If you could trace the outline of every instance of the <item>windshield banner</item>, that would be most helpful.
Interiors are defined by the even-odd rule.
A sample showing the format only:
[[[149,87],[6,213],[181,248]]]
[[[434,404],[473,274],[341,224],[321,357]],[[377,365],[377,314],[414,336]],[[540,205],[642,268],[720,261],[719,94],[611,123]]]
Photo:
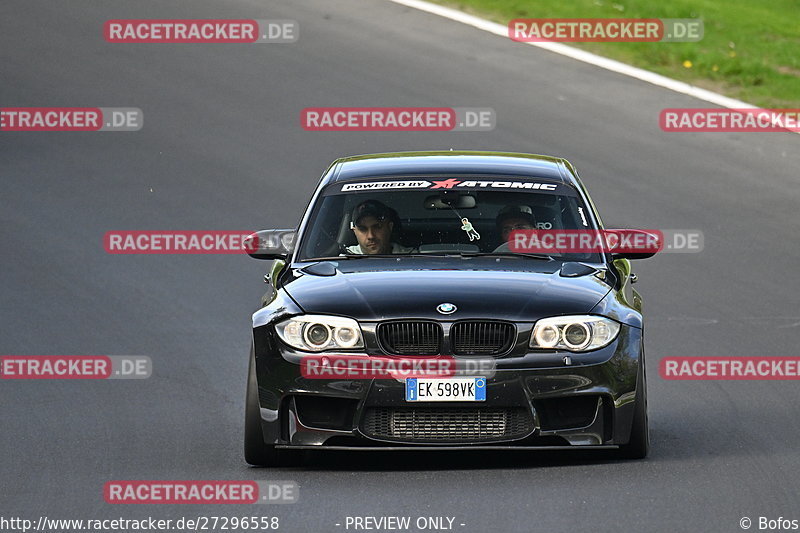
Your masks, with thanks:
[[[558,194],[572,193],[572,189],[562,184],[540,180],[512,178],[460,178],[416,178],[384,180],[354,181],[340,184],[329,189],[329,193],[350,192],[367,192],[389,190],[468,190],[473,189],[535,191],[540,192]]]

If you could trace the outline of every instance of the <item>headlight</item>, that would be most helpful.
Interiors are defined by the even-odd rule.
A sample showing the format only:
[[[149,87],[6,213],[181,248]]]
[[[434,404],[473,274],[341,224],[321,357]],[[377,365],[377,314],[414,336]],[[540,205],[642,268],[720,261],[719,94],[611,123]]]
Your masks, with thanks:
[[[323,315],[301,315],[286,320],[275,325],[277,332],[282,341],[296,349],[316,352],[327,350],[359,348],[364,348],[360,329],[358,323],[354,320],[349,318]]]
[[[594,350],[606,346],[616,338],[620,328],[620,324],[608,318],[588,315],[578,315],[576,316],[550,317],[537,321],[531,336],[529,347],[539,349],[562,349],[577,352]]]

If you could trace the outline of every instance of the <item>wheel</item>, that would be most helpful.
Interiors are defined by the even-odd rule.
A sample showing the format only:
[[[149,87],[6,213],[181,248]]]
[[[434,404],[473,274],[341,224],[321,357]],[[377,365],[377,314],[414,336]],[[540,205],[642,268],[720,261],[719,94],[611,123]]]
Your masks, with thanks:
[[[247,463],[256,466],[267,466],[271,467],[282,466],[291,466],[299,464],[301,456],[297,451],[276,449],[274,445],[269,445],[264,442],[261,424],[260,408],[258,398],[258,387],[256,378],[254,357],[251,355],[248,374],[248,380],[245,404],[244,458]]]
[[[642,358],[640,363],[639,382],[640,386],[637,390],[635,401],[635,407],[630,439],[628,443],[620,446],[616,453],[618,457],[624,459],[643,459],[648,455],[650,446],[648,417],[647,414],[647,395],[646,382],[644,368],[644,359]]]

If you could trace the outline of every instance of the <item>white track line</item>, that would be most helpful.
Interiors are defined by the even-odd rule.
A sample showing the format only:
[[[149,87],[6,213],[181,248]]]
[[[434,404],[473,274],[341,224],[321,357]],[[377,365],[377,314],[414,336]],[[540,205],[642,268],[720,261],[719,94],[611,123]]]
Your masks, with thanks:
[[[657,74],[559,43],[549,42],[530,42],[526,44],[534,46],[643,81],[723,107],[732,109],[739,108],[757,109],[759,107],[703,89]],[[457,10],[430,3],[422,0],[391,0],[392,2],[427,12],[469,25],[487,32],[509,39],[507,27]]]

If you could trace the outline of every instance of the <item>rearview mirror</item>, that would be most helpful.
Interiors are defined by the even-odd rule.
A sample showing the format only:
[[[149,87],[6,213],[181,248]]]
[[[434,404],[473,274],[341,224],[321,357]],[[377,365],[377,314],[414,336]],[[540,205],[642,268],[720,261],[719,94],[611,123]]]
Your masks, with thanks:
[[[459,209],[468,209],[476,207],[476,200],[474,196],[459,193],[455,191],[443,191],[441,194],[429,196],[424,200],[424,209],[448,209],[452,208]]]
[[[243,246],[249,255],[254,258],[266,260],[279,259],[284,259],[293,252],[296,235],[296,230],[292,229],[272,229],[268,230],[262,230],[254,233],[245,238]]]

